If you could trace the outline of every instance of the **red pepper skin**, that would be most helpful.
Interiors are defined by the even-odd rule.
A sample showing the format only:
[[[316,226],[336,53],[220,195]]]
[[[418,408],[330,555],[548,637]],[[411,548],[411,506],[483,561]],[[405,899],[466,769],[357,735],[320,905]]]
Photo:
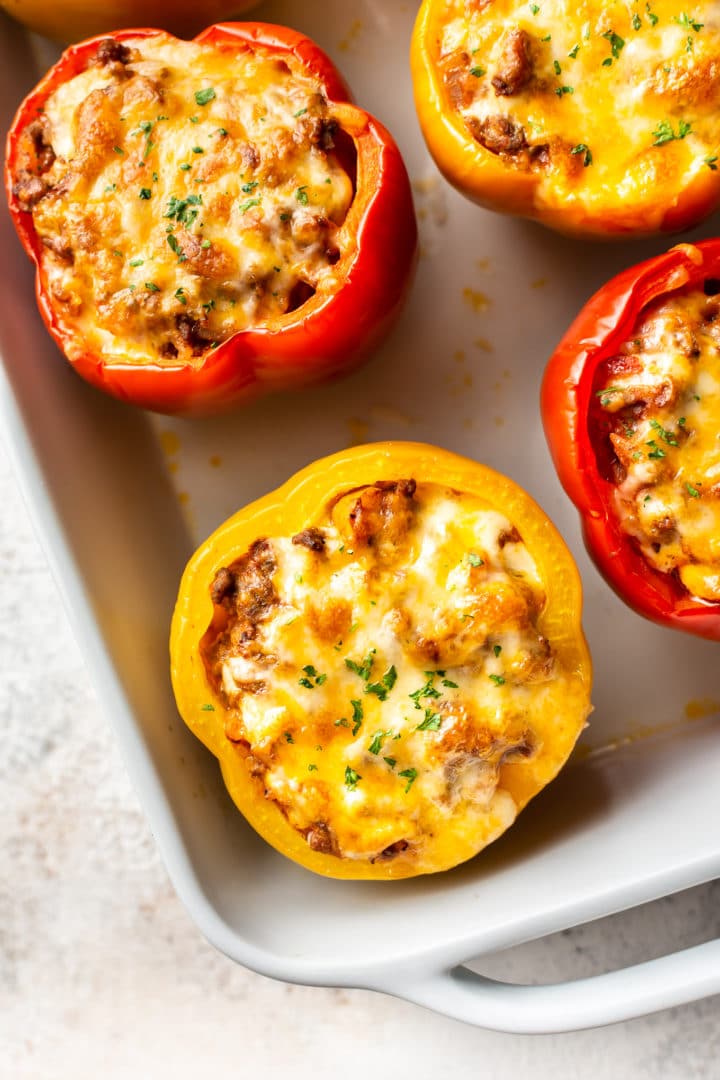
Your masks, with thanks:
[[[541,394],[542,414],[546,437],[562,485],[580,513],[586,547],[600,571],[622,600],[643,616],[659,624],[720,642],[720,605],[695,600],[674,576],[657,571],[648,563],[631,537],[623,529],[612,502],[613,484],[601,475],[587,420],[594,402],[594,377],[599,365],[614,354],[620,344],[630,336],[641,312],[653,300],[684,286],[700,286],[706,278],[720,278],[720,238],[692,245],[680,244],[659,256],[625,270],[601,288],[586,304],[556,349],[546,369]]]
[[[290,55],[321,83],[333,117],[355,146],[357,185],[346,223],[355,239],[355,250],[336,265],[343,284],[334,292],[320,290],[301,307],[262,326],[241,330],[209,352],[199,366],[124,363],[121,356],[110,360],[88,351],[71,362],[78,373],[97,388],[134,405],[173,415],[207,415],[225,411],[265,393],[314,384],[354,369],[383,338],[400,312],[411,282],[417,256],[417,229],[408,174],[396,143],[380,122],[351,103],[349,88],[329,58],[308,37],[288,28],[258,22],[215,24],[193,39],[197,42],[242,51],[258,47],[277,56]],[[40,248],[31,213],[21,209],[12,189],[20,135],[56,87],[85,70],[101,40],[150,37],[161,30],[133,29],[98,36],[71,47],[19,107],[8,136],[6,154],[6,189],[11,215],[22,244],[37,268],[36,287],[38,307],[49,331],[63,352],[69,334],[58,325],[40,263]]]

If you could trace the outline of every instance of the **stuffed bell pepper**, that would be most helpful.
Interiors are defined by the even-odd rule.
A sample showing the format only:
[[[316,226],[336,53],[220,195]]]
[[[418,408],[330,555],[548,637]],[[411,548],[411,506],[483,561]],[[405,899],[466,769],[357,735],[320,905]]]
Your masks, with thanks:
[[[218,759],[230,794],[251,825],[277,850],[319,874],[341,878],[400,878],[444,870],[467,860],[504,832],[531,798],[555,776],[568,757],[589,713],[591,666],[581,627],[581,586],[573,561],[557,531],[529,496],[508,479],[483,466],[431,446],[408,443],[383,443],[350,449],[309,466],[276,491],[238,512],[205,542],[190,561],[181,584],[171,635],[172,680],[179,710],[186,723]]]
[[[720,24],[715,3],[700,2],[690,8],[667,0],[628,4],[568,3],[551,0],[503,3],[492,0],[423,0],[411,47],[417,111],[428,146],[442,172],[461,192],[489,208],[533,218],[565,233],[601,238],[679,231],[697,223],[720,205],[720,127],[717,73],[720,62]]]
[[[261,392],[308,384],[346,371],[380,339],[400,309],[414,266],[416,227],[408,178],[399,152],[389,133],[366,112],[349,103],[347,87],[327,57],[306,36],[280,27],[254,23],[216,25],[189,42],[155,30],[126,30],[70,48],[19,109],[8,139],[7,182],[11,213],[22,242],[36,264],[38,302],[48,328],[76,371],[97,387],[133,403],[167,413],[198,414],[225,409]]]
[[[682,245],[623,273],[604,286],[585,306],[552,357],[543,382],[542,405],[546,433],[561,481],[580,512],[588,549],[602,573],[626,603],[653,621],[720,641],[720,368],[720,239],[695,245]]]

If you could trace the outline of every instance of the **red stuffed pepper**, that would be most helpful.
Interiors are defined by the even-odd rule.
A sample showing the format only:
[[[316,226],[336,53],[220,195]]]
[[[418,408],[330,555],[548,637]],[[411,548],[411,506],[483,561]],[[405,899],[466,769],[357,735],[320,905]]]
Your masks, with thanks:
[[[580,512],[588,550],[608,582],[633,609],[656,622],[720,641],[720,285],[720,239],[693,245],[681,244],[660,256],[625,271],[604,286],[584,307],[553,355],[544,378],[542,402],[545,431],[562,484]]]
[[[214,25],[189,43],[157,30],[127,30],[72,46],[20,107],[8,138],[6,178],[11,213],[25,249],[36,264],[38,304],[50,332],[78,373],[97,387],[132,403],[167,413],[202,414],[225,409],[262,392],[316,382],[347,370],[381,339],[401,307],[415,262],[416,228],[407,173],[395,143],[380,123],[349,102],[349,92],[335,67],[311,40],[292,30],[260,23]]]

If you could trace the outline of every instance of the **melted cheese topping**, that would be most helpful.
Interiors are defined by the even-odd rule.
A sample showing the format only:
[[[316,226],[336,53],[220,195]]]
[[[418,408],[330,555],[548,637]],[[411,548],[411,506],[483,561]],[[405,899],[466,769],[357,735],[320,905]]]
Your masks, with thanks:
[[[335,126],[319,84],[290,57],[287,63],[257,51],[199,45],[162,35],[125,41],[127,56],[102,58],[54,91],[28,139],[28,162],[41,150],[55,159],[42,173],[42,193],[35,175],[26,191],[42,247],[42,264],[61,323],[72,330],[70,358],[88,348],[127,362],[187,362],[246,326],[262,324],[302,304],[321,284],[335,288],[335,265],[350,243],[341,228],[353,195],[352,181],[332,150]]]
[[[611,198],[613,202],[646,201],[658,186],[682,191],[699,172],[716,168],[720,145],[720,116],[717,105],[720,82],[720,8],[714,3],[679,4],[658,0],[600,4],[590,0],[574,4],[540,0],[537,4],[499,0],[445,0],[447,12],[440,44],[440,63],[451,104],[460,112],[471,134],[490,151],[500,155],[510,167],[537,172],[540,179],[535,196],[537,207],[576,204],[596,212]]]
[[[695,289],[687,289],[652,303],[644,312],[632,336],[602,371],[596,398],[605,414],[612,418],[609,437],[617,460],[616,505],[626,531],[637,540],[646,559],[660,572],[676,572],[688,591],[699,599],[720,602],[720,297]]]
[[[213,589],[216,615],[201,647],[209,677],[225,705],[225,734],[247,758],[253,776],[313,849],[351,860],[393,859],[421,864],[429,846],[450,833],[467,857],[490,842],[514,820],[518,807],[501,783],[501,768],[508,762],[531,762],[543,752],[543,740],[588,711],[537,624],[546,600],[536,564],[511,522],[478,498],[430,484],[400,481],[371,486],[338,500],[319,524],[294,536],[258,540],[244,557],[218,573]]]

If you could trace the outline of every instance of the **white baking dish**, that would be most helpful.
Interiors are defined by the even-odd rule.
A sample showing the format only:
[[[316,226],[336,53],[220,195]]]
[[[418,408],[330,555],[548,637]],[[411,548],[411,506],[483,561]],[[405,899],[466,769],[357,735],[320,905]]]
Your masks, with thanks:
[[[342,66],[361,101],[388,123],[403,148],[416,189],[424,251],[412,300],[393,337],[366,369],[330,387],[268,401],[221,421],[169,422],[108,401],[76,379],[47,336],[34,307],[31,271],[4,210],[0,216],[3,286],[0,292],[0,346],[5,366],[1,392],[3,426],[20,478],[94,677],[176,888],[205,935],[229,956],[265,974],[298,982],[375,988],[481,1025],[512,1031],[547,1032],[610,1022],[720,991],[720,943],[712,942],[629,969],[563,985],[519,987],[493,982],[462,965],[472,958],[720,876],[720,740],[715,729],[720,703],[718,647],[656,628],[628,611],[598,578],[582,550],[575,515],[555,479],[542,436],[536,401],[543,363],[575,311],[592,290],[617,269],[666,246],[661,242],[604,247],[563,240],[535,226],[487,214],[465,202],[439,179],[426,154],[415,123],[406,59],[414,5],[386,0],[327,5],[326,0],[261,4],[257,17],[293,24],[316,38]],[[179,721],[170,692],[167,657],[168,624],[182,566],[197,542],[237,507],[281,482],[295,469],[350,442],[394,437],[431,441],[477,458],[512,475],[543,504],[577,555],[586,586],[586,627],[596,666],[595,715],[574,761],[499,843],[469,864],[438,877],[394,883],[350,883],[319,879],[278,855],[253,834],[227,798],[215,762]],[[5,121],[51,55],[38,58],[28,37],[5,21],[0,24],[0,103]]]

